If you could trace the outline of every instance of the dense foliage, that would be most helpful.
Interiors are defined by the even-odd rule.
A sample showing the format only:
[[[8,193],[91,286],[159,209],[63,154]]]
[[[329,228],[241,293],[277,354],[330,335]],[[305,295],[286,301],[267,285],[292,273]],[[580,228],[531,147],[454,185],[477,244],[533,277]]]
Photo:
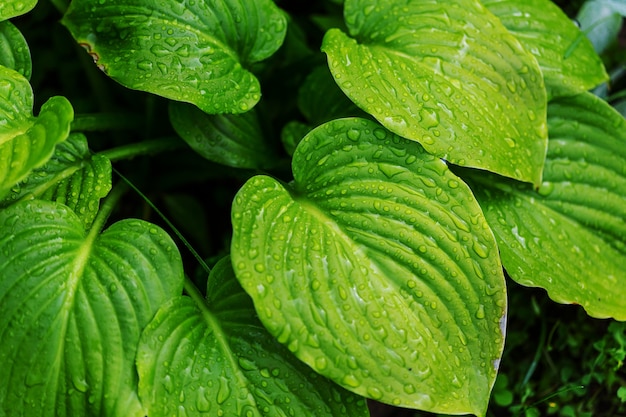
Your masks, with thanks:
[[[0,363],[0,416],[305,416],[367,416],[373,402],[422,413],[586,416],[625,413],[626,383],[622,368],[626,353],[626,96],[626,53],[620,35],[626,4],[621,0],[552,3],[548,0],[473,0],[423,1],[321,0],[305,4],[253,0],[4,0],[0,6]]]

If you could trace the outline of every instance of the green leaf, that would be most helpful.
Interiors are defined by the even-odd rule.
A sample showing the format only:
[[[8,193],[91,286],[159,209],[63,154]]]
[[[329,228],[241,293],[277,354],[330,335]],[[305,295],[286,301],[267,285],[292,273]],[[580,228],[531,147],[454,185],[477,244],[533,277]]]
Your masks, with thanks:
[[[33,93],[27,78],[13,70],[0,65],[0,199],[6,195],[10,188],[25,178],[31,170],[42,165],[50,158],[56,144],[66,139],[69,134],[71,122],[73,118],[73,108],[65,97],[52,97],[43,105],[37,118],[32,115],[33,99]]]
[[[618,320],[626,320],[626,223],[626,120],[605,102],[588,92],[568,98],[561,98],[550,103],[548,114],[550,140],[543,185],[536,192],[529,187],[506,180],[477,175],[471,177],[476,184],[473,188],[498,241],[504,266],[513,279],[523,285],[545,288],[552,299],[561,303],[574,303],[582,305],[590,316],[602,318],[612,317]]]
[[[543,73],[545,82],[551,96],[562,94],[562,90],[587,91],[610,79],[602,61],[595,51],[593,45],[585,35],[563,11],[550,0],[482,0],[483,4],[493,13],[500,18],[502,22],[520,41],[524,47],[536,57]]]
[[[85,136],[81,134],[71,134],[68,139],[57,146],[51,159],[42,167],[34,170],[24,181],[12,188],[10,194],[0,203],[0,207],[5,207],[19,200],[24,200],[36,198],[61,203],[70,207],[83,221],[83,226],[88,230],[97,213],[100,199],[106,196],[111,189],[111,163],[104,155],[91,155]]]
[[[540,69],[536,61],[493,15],[476,0],[458,0],[436,3],[390,1],[384,3],[371,0],[347,0],[345,4],[345,19],[350,31],[350,37],[337,29],[328,30],[321,49],[327,54],[329,66],[337,83],[349,98],[394,133],[419,142],[429,152],[454,164],[484,169],[539,185],[547,146],[546,123],[546,94]]]
[[[134,365],[141,330],[147,325],[160,305],[182,291],[182,261],[174,243],[164,231],[144,221],[127,219],[114,224],[101,234],[95,227],[86,235],[82,220],[65,206],[57,203],[34,200],[16,204],[0,212],[0,272],[0,360],[4,367],[0,385],[0,414],[8,416],[145,416],[137,395],[137,377]]]
[[[37,0],[3,0],[0,3],[0,21],[2,21],[25,14],[32,10],[37,4]]]
[[[592,1],[585,1],[580,8],[576,16],[577,21],[596,51],[601,54],[617,41],[618,35],[622,25],[622,16],[626,16],[626,4],[622,3],[618,1],[614,2],[605,0],[594,0]]]
[[[261,93],[259,81],[247,68],[252,64],[271,56],[282,44],[286,30],[286,17],[271,0],[223,0],[215,2],[204,0],[161,1],[141,0],[108,0],[94,8],[92,0],[73,0],[62,21],[77,41],[87,49],[102,70],[112,78],[129,88],[145,91],[175,100],[194,104],[207,113],[238,113],[247,111],[258,102]]]
[[[437,412],[484,415],[502,351],[506,303],[505,283],[494,238],[469,188],[447,168],[444,162],[425,152],[419,144],[394,135],[368,119],[350,118],[326,123],[313,130],[299,144],[293,158],[294,182],[286,185],[264,175],[250,179],[236,195],[232,210],[233,233],[231,255],[236,276],[254,301],[256,310],[270,333],[316,371],[356,393],[388,404]]]
[[[170,120],[173,127],[181,138],[197,153],[208,160],[232,167],[243,168],[265,168],[273,166],[277,159],[276,153],[268,143],[255,110],[240,114],[209,115],[194,106],[185,103],[171,102],[169,108]]]
[[[22,74],[25,78],[30,79],[32,69],[32,65],[29,47],[25,39],[19,30],[9,21],[0,21],[0,65],[14,70]]]
[[[223,258],[212,271],[209,280],[210,290],[208,300],[203,300],[198,293],[196,298],[178,297],[163,306],[143,333],[137,359],[140,378],[140,395],[151,417],[178,415],[193,416],[215,415],[236,416],[368,416],[366,402],[311,371],[268,333],[256,318],[251,301],[234,278],[229,258]]]

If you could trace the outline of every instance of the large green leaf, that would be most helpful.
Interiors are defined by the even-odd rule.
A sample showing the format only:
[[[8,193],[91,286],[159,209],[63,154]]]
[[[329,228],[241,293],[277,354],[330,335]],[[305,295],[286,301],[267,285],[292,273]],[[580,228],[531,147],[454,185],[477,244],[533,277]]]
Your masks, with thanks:
[[[81,134],[71,134],[68,139],[57,146],[51,159],[42,167],[34,170],[25,180],[12,188],[10,193],[4,200],[0,201],[0,207],[4,207],[17,201],[36,198],[45,200],[54,201],[64,204],[71,208],[83,221],[85,228],[89,228],[98,211],[100,199],[106,196],[111,188],[111,163],[104,155],[91,155],[85,136]]]
[[[499,243],[503,264],[512,278],[523,285],[545,288],[556,302],[581,304],[591,316],[626,320],[626,205],[626,122],[622,116],[601,100],[588,92],[569,98],[561,98],[550,103],[548,117],[550,140],[543,185],[536,192],[529,187],[506,180],[478,175],[471,176],[476,183],[473,188]]]
[[[73,109],[69,102],[63,97],[52,97],[43,105],[37,118],[32,115],[33,101],[33,92],[27,79],[19,73],[11,69],[0,66],[0,199],[6,195],[12,186],[25,178],[31,170],[44,164],[51,156],[56,144],[66,139],[69,134],[70,126],[73,116]]]
[[[0,3],[0,21],[6,20],[11,18],[25,14],[32,10],[37,4],[37,0],[3,0]]]
[[[395,134],[420,142],[428,152],[458,165],[485,169],[520,180],[539,184],[547,145],[546,122],[546,93],[540,69],[536,61],[493,15],[476,0],[457,0],[444,2],[347,0],[345,4],[345,19],[350,31],[350,36],[335,28],[325,34],[322,49],[327,55],[330,68],[339,86],[354,102]]]
[[[86,233],[81,219],[65,206],[57,203],[34,200],[16,204],[0,212],[0,362],[4,365],[0,382],[0,416],[145,416],[144,411],[138,399],[135,355],[141,332],[161,305],[182,291],[182,261],[173,242],[164,231],[146,222],[128,219],[114,224],[100,235],[97,227]]]
[[[250,298],[241,288],[234,277],[229,258],[224,258],[213,270],[209,278],[208,300],[179,297],[164,305],[143,333],[137,359],[140,381],[140,395],[150,417],[184,415],[189,417],[205,415],[223,416],[368,416],[366,402],[313,372],[268,334],[256,317]]]
[[[18,72],[28,79],[30,78],[32,70],[32,65],[30,51],[25,39],[19,30],[9,21],[0,21],[0,65],[10,68]]]
[[[563,11],[550,0],[482,0],[483,4],[493,13],[500,18],[502,22],[522,43],[526,49],[536,57],[543,73],[546,86],[552,95],[557,95],[563,91],[587,91],[608,80],[609,78],[602,61],[594,49],[593,45],[585,35]]]
[[[257,103],[261,94],[259,82],[247,67],[272,55],[281,46],[286,30],[286,18],[271,0],[181,0],[107,0],[94,7],[93,0],[73,0],[62,21],[78,42],[86,48],[103,71],[126,87],[151,92],[174,100],[192,103],[208,113],[238,113],[247,111]]]
[[[316,371],[356,393],[390,404],[439,412],[484,415],[502,351],[506,302],[504,278],[495,242],[480,209],[468,187],[447,169],[446,163],[425,152],[419,144],[394,135],[371,120],[354,118],[331,121],[313,130],[300,143],[293,157],[294,182],[286,185],[264,175],[251,178],[236,195],[232,210],[233,233],[231,257],[237,278],[252,297],[261,321],[276,338]]]
[[[267,168],[276,164],[277,155],[263,131],[257,114],[254,110],[241,114],[210,115],[191,105],[184,103],[172,102],[169,107],[169,114],[172,125],[181,138],[195,151],[204,158],[221,164],[239,168]]]

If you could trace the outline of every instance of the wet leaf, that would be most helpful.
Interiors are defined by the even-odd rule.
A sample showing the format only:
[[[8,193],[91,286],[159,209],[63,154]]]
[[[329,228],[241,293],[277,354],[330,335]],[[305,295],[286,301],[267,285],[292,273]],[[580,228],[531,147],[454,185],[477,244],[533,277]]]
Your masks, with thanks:
[[[11,69],[0,66],[0,199],[7,195],[12,186],[23,180],[32,170],[44,164],[51,156],[56,144],[66,139],[69,134],[70,126],[73,116],[73,108],[65,97],[52,97],[41,107],[41,111],[37,117],[32,116],[33,100],[33,93],[27,79],[19,73]]]
[[[578,92],[587,91],[608,80],[609,78],[602,61],[585,35],[565,13],[550,0],[483,0],[482,3],[493,13],[498,16],[504,25],[518,38],[525,48],[535,56],[542,70],[547,89],[551,95],[558,95],[571,90]]]
[[[0,65],[10,68],[22,74],[25,78],[30,79],[32,69],[32,65],[30,51],[25,39],[19,30],[9,21],[0,21]]]
[[[57,203],[34,200],[16,204],[0,212],[0,256],[0,360],[4,367],[0,385],[0,414],[10,416],[145,416],[144,410],[138,400],[135,355],[141,331],[149,322],[159,306],[182,291],[182,261],[174,243],[162,229],[143,221],[127,219],[114,224],[101,234],[95,228],[86,233],[81,219],[65,206]]]
[[[242,416],[368,416],[366,402],[313,372],[273,338],[263,327],[256,317],[250,298],[240,287],[233,274],[229,258],[225,258],[213,268],[209,281],[208,299],[195,301],[188,297],[178,297],[163,306],[143,333],[137,359],[140,378],[140,395],[151,417],[182,415],[190,417],[207,415]]]
[[[457,165],[480,168],[539,185],[547,141],[546,128],[546,93],[540,69],[536,61],[494,16],[476,0],[458,0],[443,2],[411,2],[391,1],[383,3],[371,0],[346,0],[344,13],[350,36],[337,29],[330,29],[324,37],[322,49],[327,55],[330,69],[337,83],[348,97],[392,132],[420,143],[429,152]]]
[[[237,194],[232,209],[233,235],[231,254],[236,277],[254,300],[256,311],[270,333],[316,371],[356,393],[389,404],[438,412],[484,415],[502,351],[506,301],[504,278],[493,236],[469,188],[449,170],[444,162],[426,153],[418,143],[395,136],[373,121],[353,117],[326,123],[313,130],[299,144],[293,158],[294,182],[285,185],[267,176],[252,177]]]
[[[523,285],[545,288],[552,299],[561,303],[574,303],[582,305],[590,316],[602,318],[611,317],[620,320],[626,320],[626,215],[626,122],[623,117],[603,101],[588,92],[568,98],[561,98],[550,103],[548,117],[550,140],[543,185],[537,191],[511,181],[478,175],[471,177],[476,184],[473,188],[498,241],[504,266],[513,279]]]
[[[106,196],[111,188],[111,165],[109,160],[101,155],[91,155],[84,134],[71,134],[68,139],[57,146],[50,160],[43,167],[33,170],[25,180],[12,188],[10,194],[0,203],[0,207],[5,207],[17,201],[37,198],[64,204],[73,210],[83,221],[84,228],[88,229],[97,213],[100,199]]]
[[[207,113],[240,113],[251,109],[260,99],[260,85],[257,79],[249,70],[250,65],[271,56],[282,44],[286,30],[286,17],[271,0],[223,0],[212,2],[205,0],[162,1],[142,0],[102,0],[96,8],[91,0],[73,0],[62,21],[79,43],[85,47],[101,69],[112,78],[129,88],[146,91],[175,100],[194,104]]]
[[[27,13],[33,9],[37,5],[37,0],[3,0],[0,3],[0,21],[2,21],[15,17],[23,15]]]
[[[264,133],[255,110],[240,114],[209,115],[194,106],[184,103],[172,102],[169,107],[169,114],[172,125],[181,138],[197,153],[208,160],[236,168],[266,168],[276,164],[277,156],[269,140]]]

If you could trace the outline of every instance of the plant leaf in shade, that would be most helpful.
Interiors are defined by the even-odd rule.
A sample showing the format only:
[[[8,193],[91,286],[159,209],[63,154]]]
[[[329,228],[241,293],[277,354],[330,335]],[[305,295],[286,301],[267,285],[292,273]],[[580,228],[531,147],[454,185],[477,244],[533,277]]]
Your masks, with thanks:
[[[277,156],[264,133],[257,114],[254,110],[241,114],[232,114],[210,115],[203,112],[194,106],[184,103],[171,102],[169,108],[170,121],[178,134],[197,153],[208,160],[233,167],[242,168],[266,168],[276,164]]]
[[[476,0],[456,0],[447,2],[346,0],[344,13],[350,36],[337,29],[328,30],[321,48],[327,55],[330,69],[338,85],[352,101],[394,133],[419,142],[429,152],[454,164],[488,170],[509,177],[539,185],[547,144],[546,121],[546,93],[541,72],[536,60],[500,22]]]
[[[552,299],[561,303],[574,303],[582,305],[590,316],[602,318],[612,317],[618,320],[626,320],[626,223],[626,120],[605,102],[588,92],[573,97],[556,99],[549,104],[548,119],[550,139],[543,184],[538,190],[506,180],[476,174],[471,176],[474,191],[496,236],[502,256],[502,261],[511,278],[523,285],[545,288]]]
[[[0,65],[10,68],[22,74],[25,78],[30,79],[32,69],[32,65],[29,47],[20,31],[9,21],[0,21]]]
[[[16,201],[36,198],[65,204],[75,212],[82,220],[85,228],[89,228],[98,211],[100,199],[106,196],[111,188],[111,162],[103,155],[91,155],[85,136],[81,134],[71,134],[67,140],[57,145],[51,159],[43,166],[32,171],[30,175],[22,182],[12,188],[10,194],[0,203],[0,207],[8,206]]]
[[[504,279],[495,241],[469,188],[447,168],[444,162],[425,152],[418,143],[393,135],[377,123],[366,119],[351,118],[332,121],[315,128],[300,142],[293,157],[294,182],[285,185],[267,176],[252,177],[237,194],[232,209],[233,235],[231,253],[234,270],[244,289],[252,296],[260,319],[271,333],[314,370],[356,393],[388,404],[443,413],[471,413],[484,416],[502,352],[506,302]]]
[[[558,95],[571,90],[578,92],[590,90],[609,79],[603,63],[588,38],[562,10],[550,0],[483,0],[482,3],[501,20],[504,25],[517,37],[527,50],[535,56],[542,70],[547,89],[551,95]]]
[[[32,115],[34,96],[28,80],[21,74],[4,66],[0,66],[0,200],[4,197],[14,185],[23,180],[32,170],[44,164],[51,156],[56,144],[65,140],[69,136],[70,125],[74,115],[72,105],[63,97],[53,97],[43,104],[37,117]]]
[[[222,0],[218,1],[192,0],[155,2],[151,0],[109,0],[93,8],[93,0],[73,0],[62,21],[77,41],[86,48],[103,71],[126,87],[149,92],[178,101],[193,103],[207,113],[240,113],[251,109],[260,99],[260,85],[256,77],[248,69],[250,65],[271,56],[282,44],[286,30],[286,17],[271,0]]]
[[[234,277],[228,256],[217,263],[209,278],[210,289],[207,300],[200,298],[178,297],[163,306],[143,333],[137,360],[140,377],[140,395],[151,417],[182,415],[190,417],[210,415],[239,416],[368,416],[365,400],[346,391],[312,371],[275,340],[263,327],[256,317],[253,305]]]
[[[152,318],[159,306],[182,291],[182,261],[174,243],[164,231],[144,221],[128,219],[114,224],[101,234],[97,226],[86,233],[81,219],[65,206],[54,202],[34,200],[18,203],[0,211],[0,272],[0,359],[4,367],[0,385],[0,414],[11,416],[145,416],[144,410],[138,399],[135,355],[141,331]]]

